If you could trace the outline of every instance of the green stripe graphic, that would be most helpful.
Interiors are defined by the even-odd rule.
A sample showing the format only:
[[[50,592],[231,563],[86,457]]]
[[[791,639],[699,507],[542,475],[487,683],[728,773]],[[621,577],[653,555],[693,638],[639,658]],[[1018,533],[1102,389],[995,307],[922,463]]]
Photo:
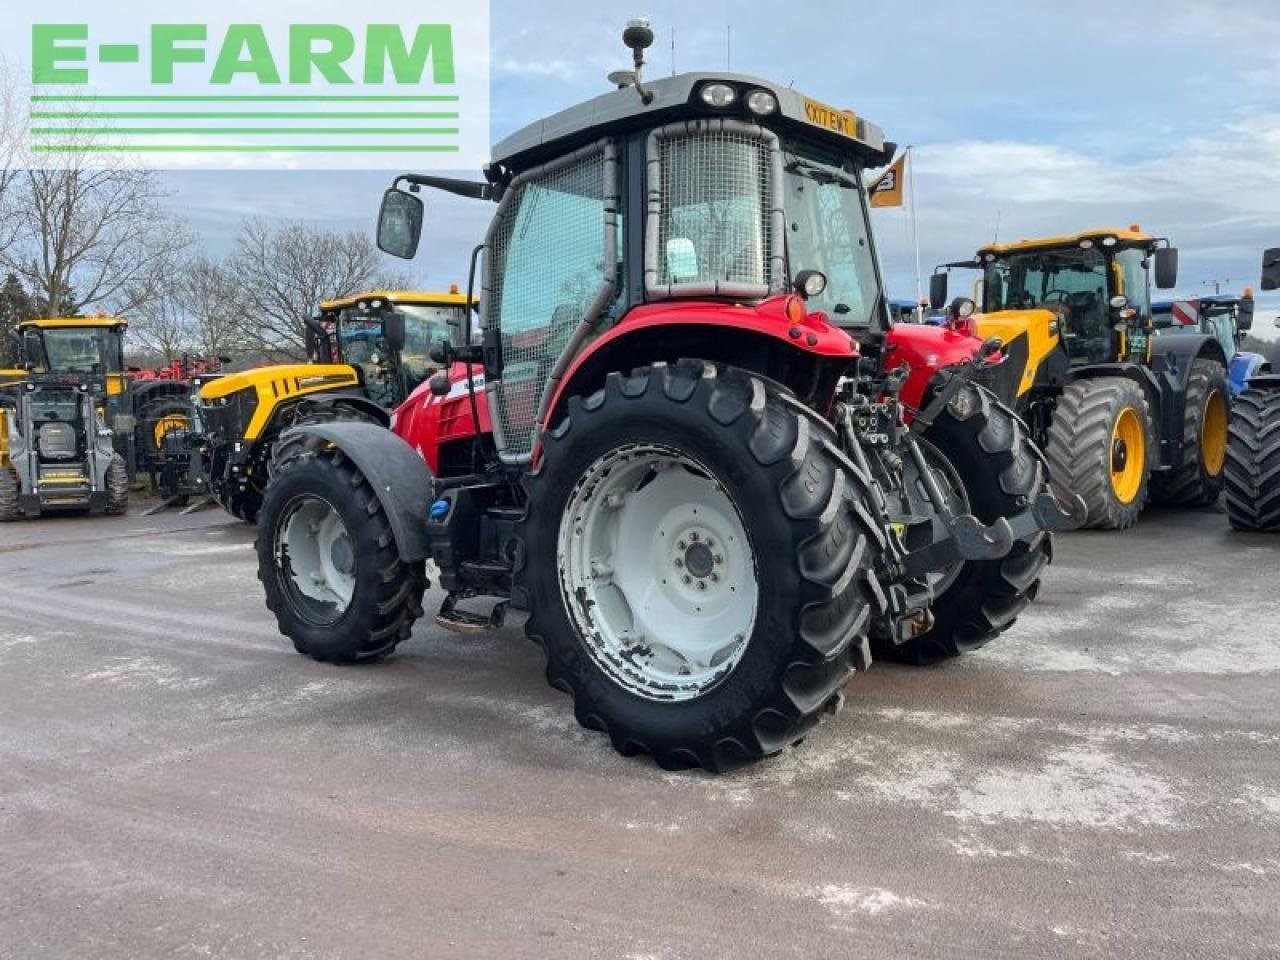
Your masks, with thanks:
[[[457,119],[459,114],[455,112],[351,112],[317,111],[311,112],[291,111],[243,112],[171,112],[85,112],[37,111],[33,110],[30,115],[34,119],[137,119],[142,120],[165,119],[385,119]]]
[[[460,147],[456,145],[427,145],[382,144],[368,145],[346,144],[294,144],[272,145],[246,144],[233,145],[221,144],[197,145],[163,144],[132,145],[126,144],[98,145],[63,144],[36,144],[30,149],[38,153],[233,153],[287,153],[291,152],[326,153],[393,153],[460,152]]]
[[[460,98],[455,95],[32,95],[31,102],[151,102],[164,103],[179,102],[202,103],[265,102],[291,103],[298,102],[331,102],[335,103],[356,102],[457,102]]]
[[[459,134],[459,128],[363,127],[263,127],[107,127],[66,129],[54,127],[31,128],[29,132],[36,136],[73,136],[107,134],[130,135],[167,135],[172,134],[195,135],[325,135],[398,134],[419,136]]]

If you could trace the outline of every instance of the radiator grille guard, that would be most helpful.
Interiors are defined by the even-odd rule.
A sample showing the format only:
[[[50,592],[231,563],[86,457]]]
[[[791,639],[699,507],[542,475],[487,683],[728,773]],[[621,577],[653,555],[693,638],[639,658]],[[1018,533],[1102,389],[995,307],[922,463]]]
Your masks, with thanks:
[[[499,332],[502,355],[502,375],[486,384],[500,455],[506,462],[527,462],[532,454],[537,426],[564,369],[611,299],[616,275],[617,166],[613,145],[600,141],[558,161],[523,173],[509,187],[489,228],[483,296],[484,325]]]
[[[645,244],[645,286],[649,297],[690,296],[722,296],[757,300],[785,289],[784,233],[785,229],[779,144],[775,134],[756,125],[726,117],[671,124],[650,134],[647,152],[647,222]]]

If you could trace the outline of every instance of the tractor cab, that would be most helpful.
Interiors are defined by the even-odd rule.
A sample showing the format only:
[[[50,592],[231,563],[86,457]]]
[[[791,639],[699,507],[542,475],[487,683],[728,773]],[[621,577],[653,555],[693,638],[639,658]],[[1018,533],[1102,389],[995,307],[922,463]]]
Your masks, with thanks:
[[[125,321],[111,317],[37,318],[19,323],[13,333],[24,370],[21,378],[14,377],[0,396],[0,489],[0,519],[34,517],[51,510],[85,509],[97,512],[122,513],[127,499],[127,472],[124,459],[114,451],[113,430],[132,430],[132,419],[127,415],[122,343]]]
[[[425,209],[416,193],[424,186],[498,203],[484,246],[481,307],[486,343],[470,359],[483,359],[500,454],[507,463],[526,463],[533,454],[537,426],[553,410],[567,371],[590,352],[598,375],[603,377],[625,332],[650,328],[626,344],[635,362],[678,356],[681,343],[713,333],[730,359],[749,354],[763,356],[771,376],[809,378],[812,388],[830,387],[863,345],[874,344],[890,325],[870,231],[862,170],[888,162],[894,150],[874,123],[779,84],[735,73],[690,73],[641,83],[629,72],[612,75],[619,88],[535,123],[498,142],[482,183],[406,173],[383,198],[378,243],[388,253],[408,258],[417,250]],[[780,331],[832,362],[797,355],[772,335]]]
[[[467,299],[454,284],[447,293],[377,291],[322,303],[317,319],[319,330],[309,326],[309,356],[328,362],[357,367],[370,398],[387,408],[393,408],[440,367],[431,357],[431,352],[443,342],[459,346],[467,328]]]
[[[1216,295],[1177,301],[1159,301],[1153,304],[1153,333],[1158,337],[1193,332],[1209,335],[1221,348],[1228,370],[1230,391],[1233,397],[1243,392],[1249,379],[1270,370],[1266,358],[1261,354],[1241,350],[1240,345],[1252,328],[1255,303],[1252,290],[1247,287],[1241,295]]]
[[[1149,271],[1154,256],[1158,287],[1172,287],[1176,274],[1176,253],[1166,241],[1142,232],[1135,225],[1126,230],[1102,229],[1066,236],[992,245],[978,250],[978,263],[982,271],[981,310],[990,322],[993,314],[1047,310],[1055,315],[1071,366],[1117,362],[1149,362],[1150,354],[1151,305]]]

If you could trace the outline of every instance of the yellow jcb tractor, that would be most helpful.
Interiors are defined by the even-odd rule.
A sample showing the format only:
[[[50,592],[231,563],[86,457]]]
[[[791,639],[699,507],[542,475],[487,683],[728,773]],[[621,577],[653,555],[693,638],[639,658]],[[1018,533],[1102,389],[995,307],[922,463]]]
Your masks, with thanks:
[[[34,318],[20,323],[12,332],[13,350],[23,368],[0,371],[0,522],[38,516],[52,510],[86,510],[97,513],[122,514],[127,510],[129,477],[125,459],[113,446],[114,435],[133,431],[123,367],[121,339],[126,323],[117,317]]]
[[[947,300],[947,271],[955,267],[980,269],[978,312],[952,304],[952,322],[983,338],[999,337],[1006,360],[999,369],[996,391],[1022,415],[1048,456],[1053,482],[1085,500],[1088,527],[1118,529],[1133,526],[1148,497],[1164,504],[1199,505],[1215,502],[1222,490],[1229,407],[1226,356],[1215,337],[1198,331],[1153,336],[1150,274],[1154,267],[1155,285],[1164,290],[1176,284],[1177,250],[1134,225],[982,247],[974,260],[941,265],[931,279],[930,300],[936,308]]]
[[[335,420],[360,420],[387,425],[391,411],[438,368],[430,358],[431,348],[442,340],[454,341],[467,309],[467,297],[454,286],[447,292],[375,291],[323,303],[307,324],[308,363],[269,366],[223,375],[199,387],[199,418],[203,435],[198,441],[211,494],[229,513],[246,522],[255,523],[277,438],[289,427]]]

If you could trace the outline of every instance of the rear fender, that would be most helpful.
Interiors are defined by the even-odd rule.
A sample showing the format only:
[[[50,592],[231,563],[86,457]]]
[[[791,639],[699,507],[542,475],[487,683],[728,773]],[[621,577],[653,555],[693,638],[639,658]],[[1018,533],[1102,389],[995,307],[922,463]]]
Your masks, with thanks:
[[[306,425],[287,430],[281,437],[312,436],[339,450],[354,463],[369,482],[386,514],[402,560],[409,562],[425,559],[429,554],[425,526],[429,507],[434,495],[432,474],[423,459],[407,444],[392,432],[374,424],[358,422],[336,422],[327,424]]]
[[[658,302],[631,310],[621,322],[594,340],[578,354],[557,381],[554,377],[539,421],[544,429],[557,420],[569,396],[588,393],[602,386],[609,371],[634,369],[647,364],[692,358],[744,367],[783,384],[818,409],[825,409],[838,377],[859,358],[858,344],[849,333],[831,323],[823,312],[809,313],[796,323],[787,314],[788,297],[778,296],[753,305],[712,302]]]

